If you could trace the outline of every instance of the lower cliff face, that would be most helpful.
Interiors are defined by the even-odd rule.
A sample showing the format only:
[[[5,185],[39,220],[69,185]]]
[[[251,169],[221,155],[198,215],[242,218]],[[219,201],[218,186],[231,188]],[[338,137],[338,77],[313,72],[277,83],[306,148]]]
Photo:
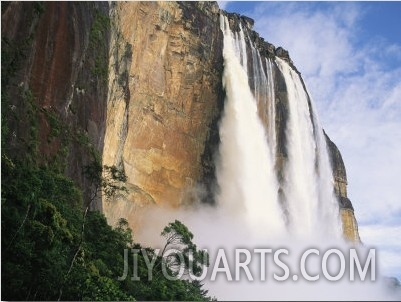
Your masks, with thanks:
[[[124,170],[128,178],[127,182],[128,194],[119,196],[116,200],[97,203],[112,224],[122,216],[134,222],[137,209],[150,204],[177,207],[200,200],[213,203],[214,169],[214,154],[219,144],[218,124],[224,104],[224,92],[222,87],[223,59],[223,38],[219,23],[220,10],[215,2],[121,2],[111,3],[67,2],[31,3],[14,2],[2,5],[2,88],[7,91],[7,102],[2,100],[2,113],[11,115],[6,124],[9,129],[6,148],[17,157],[20,152],[40,152],[43,163],[67,161],[61,168],[83,188],[89,190],[90,185],[82,175],[82,168],[93,160],[94,152],[101,156],[104,165],[115,165]],[[345,238],[359,241],[358,230],[351,203],[347,197],[345,167],[337,147],[326,137],[334,173],[335,191],[339,201]],[[287,157],[285,127],[288,116],[288,108],[285,83],[278,69],[274,66],[275,96],[275,117],[277,146],[276,165],[280,177]],[[231,27],[246,30],[248,39],[264,58],[282,57],[295,69],[286,51],[269,44],[252,31],[253,20],[231,13],[230,18]],[[31,144],[33,134],[38,136],[38,144]],[[22,117],[34,115],[38,123],[33,125],[33,119]],[[265,124],[270,117],[260,114]],[[255,89],[255,83],[251,79],[250,86]],[[246,50],[251,57],[251,47]]]

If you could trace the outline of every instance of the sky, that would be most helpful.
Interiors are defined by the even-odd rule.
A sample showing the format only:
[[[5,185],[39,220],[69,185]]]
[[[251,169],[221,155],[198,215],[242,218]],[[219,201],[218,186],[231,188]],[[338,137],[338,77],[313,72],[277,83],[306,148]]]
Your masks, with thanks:
[[[255,19],[254,29],[268,42],[287,49],[295,65],[300,72],[317,107],[319,116],[324,129],[341,151],[347,172],[348,182],[348,194],[353,204],[362,242],[367,245],[379,247],[380,267],[382,273],[388,276],[397,276],[401,281],[401,2],[242,2],[238,1],[226,2],[219,1],[219,6],[229,12],[236,12]]]

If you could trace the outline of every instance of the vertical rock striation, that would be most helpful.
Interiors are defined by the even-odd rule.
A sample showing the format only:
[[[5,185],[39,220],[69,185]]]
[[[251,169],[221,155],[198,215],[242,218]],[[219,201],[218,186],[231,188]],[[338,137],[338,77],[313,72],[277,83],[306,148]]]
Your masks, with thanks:
[[[114,23],[109,70],[109,97],[107,109],[106,129],[103,160],[106,165],[115,164],[124,168],[128,178],[129,195],[121,198],[114,203],[104,202],[106,216],[111,220],[117,219],[125,213],[134,213],[136,208],[148,204],[166,205],[176,207],[193,200],[191,191],[207,174],[212,175],[212,156],[214,144],[209,143],[216,135],[217,129],[216,125],[222,105],[222,35],[218,26],[218,7],[216,3],[176,2],[119,2],[112,5],[111,14]]]
[[[15,154],[16,160],[22,152],[37,153],[42,163],[61,164],[67,175],[74,179],[88,195],[89,184],[82,173],[82,167],[90,163],[94,151],[100,155],[103,148],[107,94],[107,70],[109,35],[108,14],[108,4],[103,2],[10,2],[2,4],[2,88],[6,91],[2,98],[2,113],[13,111],[8,120],[10,130],[7,147],[9,150],[8,154]]]

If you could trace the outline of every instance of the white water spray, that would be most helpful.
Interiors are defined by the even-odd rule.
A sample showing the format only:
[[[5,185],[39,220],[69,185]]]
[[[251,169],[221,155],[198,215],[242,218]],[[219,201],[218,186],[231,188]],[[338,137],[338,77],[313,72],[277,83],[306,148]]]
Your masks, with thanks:
[[[259,52],[251,41],[250,44],[252,56],[254,92],[254,96],[258,103],[261,103],[258,110],[264,110],[260,115],[267,117],[264,121],[266,124],[267,137],[269,148],[270,146],[271,161],[275,164],[276,152],[276,142],[275,119],[275,90],[273,78],[272,64],[270,59],[265,59],[266,67],[266,74],[263,67],[261,56]]]
[[[276,231],[282,234],[287,231],[282,212],[283,206],[288,212],[288,232],[302,237],[320,235],[335,238],[341,237],[341,231],[338,205],[334,192],[332,169],[323,132],[308,95],[298,74],[284,61],[277,58],[276,63],[286,82],[288,98],[289,113],[286,129],[288,159],[285,166],[283,191],[285,198],[284,204],[280,206],[278,199],[278,184],[274,165],[276,153],[275,102],[273,74],[273,64],[270,59],[265,59],[266,66],[265,70],[259,52],[253,44],[249,43],[251,58],[247,58],[245,34],[241,26],[238,33],[231,32],[227,17],[220,16],[221,28],[224,34],[224,64],[223,85],[226,91],[225,109],[220,126],[220,161],[217,171],[217,179],[220,189],[217,200],[220,205],[234,211],[245,211],[245,215],[253,226],[259,229],[264,228],[268,229],[267,233],[272,234]],[[251,60],[254,91],[251,91],[248,76],[248,60]],[[265,116],[266,129],[258,116]],[[258,101],[260,106],[265,112],[258,112]]]
[[[321,234],[330,236],[336,238],[341,238],[342,234],[342,228],[338,201],[334,192],[334,185],[333,168],[330,161],[326,140],[318,116],[317,116],[313,101],[311,99],[310,103],[312,111],[312,118],[315,129],[315,136],[317,147],[317,156],[319,200],[318,212]]]
[[[266,59],[267,77],[267,97],[266,102],[268,102],[267,109],[268,107],[268,118],[269,122],[268,131],[269,145],[271,146],[272,154],[271,154],[274,162],[276,158],[276,148],[277,144],[276,131],[276,127],[275,123],[276,119],[275,100],[275,93],[273,75],[273,68],[272,63],[270,59]]]
[[[238,211],[245,210],[244,214],[250,225],[256,228],[264,228],[267,235],[277,235],[283,232],[285,228],[277,196],[278,185],[276,179],[264,128],[258,116],[257,105],[249,86],[247,74],[240,62],[243,52],[235,53],[235,45],[243,45],[243,33],[240,32],[240,43],[233,38],[227,19],[221,16],[221,28],[224,34],[224,48],[223,52],[224,66],[223,85],[226,91],[225,107],[220,126],[220,162],[217,172],[217,179],[220,189],[217,199],[218,204],[228,210]],[[242,58],[243,63],[247,61]]]
[[[316,235],[340,237],[339,218],[339,211],[338,204],[334,195],[333,176],[326,144],[322,129],[315,114],[310,115],[313,110],[310,106],[311,102],[298,74],[283,60],[276,58],[277,64],[284,77],[287,88],[289,108],[289,114],[286,131],[288,158],[285,174],[285,187],[286,205],[288,209],[291,233],[299,235]]]

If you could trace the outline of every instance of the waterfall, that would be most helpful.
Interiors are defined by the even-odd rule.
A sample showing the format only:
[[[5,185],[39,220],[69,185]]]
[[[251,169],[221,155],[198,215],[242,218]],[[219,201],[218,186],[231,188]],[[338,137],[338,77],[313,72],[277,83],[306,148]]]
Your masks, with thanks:
[[[276,148],[277,144],[276,140],[276,128],[275,123],[276,119],[275,104],[275,93],[273,77],[273,68],[272,63],[270,59],[265,59],[266,63],[267,75],[267,88],[266,86],[267,93],[267,97],[265,101],[267,103],[269,124],[268,131],[268,135],[269,143],[271,147],[272,153],[271,155],[274,162],[276,158]]]
[[[319,198],[318,212],[319,222],[319,229],[321,230],[321,234],[326,235],[330,235],[336,238],[342,237],[342,228],[339,211],[339,205],[334,192],[334,187],[333,168],[332,168],[328,151],[328,147],[326,141],[320,122],[316,113],[317,111],[313,105],[313,101],[311,100],[312,119],[315,129],[315,135],[317,146],[317,158]]]
[[[307,96],[304,91],[302,84],[297,74],[281,59],[277,58],[276,61],[284,77],[287,88],[289,108],[289,114],[287,124],[286,132],[288,156],[288,161],[286,166],[284,190],[286,198],[286,205],[288,210],[291,233],[303,235],[308,235],[318,227],[317,216],[315,212],[318,205],[318,188],[317,177],[315,169],[315,159],[316,143],[314,137],[314,131],[309,109]]]
[[[287,203],[291,233],[302,235],[317,235],[338,237],[340,233],[339,220],[339,210],[337,201],[334,195],[334,189],[332,169],[323,132],[309,96],[302,83],[300,76],[283,60],[276,58],[277,65],[284,77],[287,88],[287,94],[289,106],[289,114],[286,131],[288,156],[288,161],[286,165],[284,190]]]
[[[259,52],[251,41],[250,44],[252,55],[253,76],[254,94],[255,99],[260,103],[259,110],[265,110],[258,115],[265,117],[264,121],[267,125],[267,138],[270,149],[271,159],[273,163],[275,162],[276,150],[275,114],[275,100],[273,75],[271,59],[265,59],[266,65],[266,74],[263,67],[262,59]]]
[[[219,149],[220,158],[216,174],[220,190],[216,199],[219,205],[229,210],[244,213],[250,224],[271,234],[288,232],[297,236],[326,236],[337,238],[341,236],[341,228],[338,203],[334,193],[334,182],[329,155],[324,134],[312,102],[300,76],[284,60],[277,58],[273,61],[266,57],[263,61],[259,52],[240,25],[239,32],[231,32],[227,17],[220,15],[220,26],[224,36],[223,56],[224,60],[223,86],[226,92],[225,106],[219,129],[221,142]],[[275,108],[274,63],[278,68],[275,72],[281,72],[286,84],[288,104],[288,118],[285,131],[287,155],[283,170],[284,179],[281,184],[284,198],[283,204],[279,203],[277,172],[275,168],[276,154],[276,115]],[[287,216],[284,220],[283,209]]]
[[[246,218],[251,226],[266,229],[266,233],[275,234],[284,230],[282,215],[277,196],[278,185],[275,175],[265,131],[263,125],[258,116],[257,104],[248,83],[248,77],[245,67],[248,61],[243,57],[244,49],[241,45],[245,44],[243,33],[234,37],[229,27],[227,18],[221,17],[221,28],[224,34],[224,48],[223,52],[224,64],[223,85],[226,92],[225,106],[220,126],[220,161],[217,171],[217,179],[220,189],[217,199],[218,204],[230,211],[244,211]]]

